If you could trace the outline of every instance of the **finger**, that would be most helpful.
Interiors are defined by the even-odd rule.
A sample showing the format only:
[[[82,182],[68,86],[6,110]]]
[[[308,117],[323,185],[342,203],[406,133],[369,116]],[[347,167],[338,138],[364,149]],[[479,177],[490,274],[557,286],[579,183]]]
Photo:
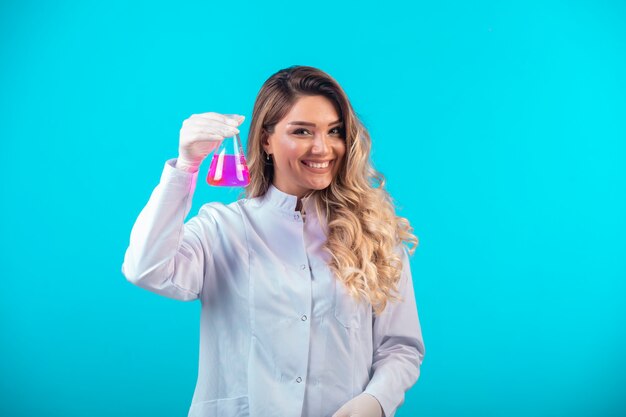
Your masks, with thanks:
[[[225,115],[212,112],[207,113],[203,113],[196,115],[199,117],[208,120],[212,120],[217,121],[230,126],[237,126],[243,121],[243,117],[239,122],[239,115]]]
[[[347,417],[350,415],[345,411],[344,407],[341,407],[340,409],[335,412],[332,416],[333,417]]]
[[[227,114],[224,116],[226,116],[232,120],[235,120],[236,124],[236,125],[233,126],[237,126],[239,125],[245,120],[245,116],[236,114]]]
[[[187,132],[184,136],[183,140],[187,143],[210,142],[221,141],[228,137],[235,135],[231,135],[226,132],[226,134],[222,134],[213,130],[207,131],[198,129],[196,130]]]
[[[204,129],[209,129],[223,134],[226,136],[232,136],[236,133],[239,133],[239,128],[238,130],[236,126],[239,124],[233,120],[235,119],[227,119],[232,122],[227,123],[223,123],[218,120],[199,117],[194,121],[194,125],[200,126]]]
[[[222,128],[217,128],[214,126],[209,127],[211,128],[205,128],[203,131],[210,134],[219,134],[225,138],[226,137],[230,137],[234,136],[239,133],[239,129],[238,129],[234,127],[227,126]]]
[[[207,142],[213,142],[220,141],[224,140],[224,136],[216,134],[199,133],[193,138],[192,142],[194,143]]]
[[[216,134],[222,135],[224,137],[229,137],[233,136],[239,132],[238,128],[228,125],[214,122],[216,121],[208,122],[205,120],[196,120],[191,127],[193,132],[201,133]]]
[[[217,148],[218,147],[220,142],[214,141],[210,141],[212,142],[200,142],[193,145],[194,152],[198,152],[202,154],[207,155]]]

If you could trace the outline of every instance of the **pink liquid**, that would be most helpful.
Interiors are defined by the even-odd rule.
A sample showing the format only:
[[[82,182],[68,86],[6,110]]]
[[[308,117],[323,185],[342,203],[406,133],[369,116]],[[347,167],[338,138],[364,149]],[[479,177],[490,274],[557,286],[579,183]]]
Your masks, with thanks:
[[[249,173],[245,159],[242,154],[238,156],[232,155],[218,154],[214,154],[211,163],[207,179],[208,184],[215,186],[245,186],[249,184]]]

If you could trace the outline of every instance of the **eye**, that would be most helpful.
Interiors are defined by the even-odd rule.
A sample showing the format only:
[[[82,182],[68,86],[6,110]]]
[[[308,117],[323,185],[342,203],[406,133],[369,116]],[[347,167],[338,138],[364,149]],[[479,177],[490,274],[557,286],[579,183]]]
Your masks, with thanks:
[[[301,128],[300,128],[293,131],[293,134],[300,135],[304,134],[304,132],[309,133],[310,133],[307,129]]]
[[[332,129],[331,130],[329,133],[343,137],[344,133],[342,128],[340,127],[336,127]]]

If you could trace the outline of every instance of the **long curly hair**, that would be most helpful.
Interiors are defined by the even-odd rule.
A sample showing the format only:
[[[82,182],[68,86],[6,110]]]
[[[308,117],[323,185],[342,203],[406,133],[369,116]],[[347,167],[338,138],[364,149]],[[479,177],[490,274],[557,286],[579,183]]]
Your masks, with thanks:
[[[355,113],[344,91],[333,78],[321,70],[307,66],[291,66],[275,73],[265,81],[256,98],[248,137],[247,158],[251,181],[244,191],[248,198],[264,195],[273,181],[274,167],[264,159],[263,141],[273,133],[275,125],[286,116],[297,100],[304,96],[324,96],[331,101],[344,124],[346,152],[337,174],[326,189],[314,191],[309,198],[314,198],[318,212],[325,212],[328,229],[328,235],[324,247],[330,255],[329,267],[356,301],[368,300],[377,315],[383,312],[389,301],[395,300],[402,301],[397,288],[402,268],[401,254],[397,249],[404,244],[412,255],[419,242],[407,219],[397,216],[391,197],[385,189],[385,181],[383,175],[374,169],[370,160],[371,139],[367,130]]]

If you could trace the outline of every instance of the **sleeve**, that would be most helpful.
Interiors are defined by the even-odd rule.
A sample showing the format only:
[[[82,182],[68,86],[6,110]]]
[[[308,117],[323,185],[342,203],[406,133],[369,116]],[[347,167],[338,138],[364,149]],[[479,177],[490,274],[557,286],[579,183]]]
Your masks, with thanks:
[[[398,407],[404,402],[405,392],[415,384],[419,377],[421,364],[424,358],[425,350],[416,305],[408,254],[403,250],[403,267],[398,287],[398,291],[403,300],[402,302],[389,303],[381,315],[374,318],[373,327],[373,335],[374,349],[372,369],[373,375],[364,392],[374,396],[380,403],[385,417],[393,417]]]
[[[200,220],[195,218],[184,224],[184,220],[189,213],[198,173],[189,173],[175,168],[176,159],[170,159],[166,163],[159,183],[152,193],[146,205],[140,213],[131,231],[129,245],[125,253],[122,271],[127,280],[136,285],[161,295],[178,300],[187,301],[198,298],[202,290],[207,253],[202,246]]]

